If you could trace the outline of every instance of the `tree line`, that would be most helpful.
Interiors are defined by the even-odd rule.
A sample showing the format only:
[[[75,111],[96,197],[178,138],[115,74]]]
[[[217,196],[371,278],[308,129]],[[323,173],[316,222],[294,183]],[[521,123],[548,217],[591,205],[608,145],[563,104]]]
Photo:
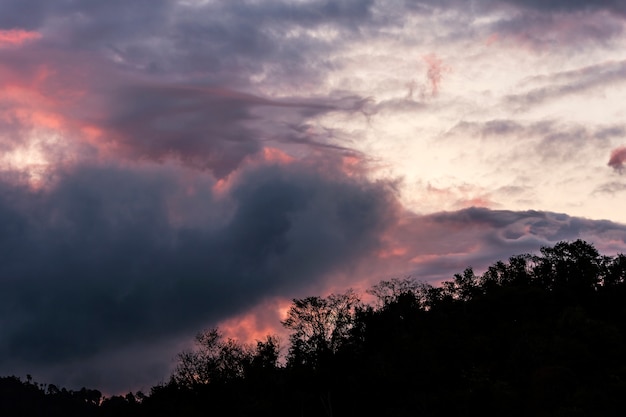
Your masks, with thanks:
[[[176,368],[168,381],[153,387],[148,395],[139,393],[103,398],[97,390],[70,391],[13,377],[0,378],[0,415],[129,416],[173,415],[196,416],[202,415],[349,416],[375,415],[472,416],[498,415],[519,416],[622,416],[626,409],[626,255],[602,256],[592,244],[579,240],[541,248],[540,254],[520,254],[494,264],[479,276],[470,268],[437,286],[409,278],[384,280],[367,290],[373,302],[365,303],[362,296],[350,290],[343,293],[294,299],[282,324],[290,333],[286,342],[271,334],[253,346],[223,336],[217,327],[198,333],[194,347],[178,354]]]

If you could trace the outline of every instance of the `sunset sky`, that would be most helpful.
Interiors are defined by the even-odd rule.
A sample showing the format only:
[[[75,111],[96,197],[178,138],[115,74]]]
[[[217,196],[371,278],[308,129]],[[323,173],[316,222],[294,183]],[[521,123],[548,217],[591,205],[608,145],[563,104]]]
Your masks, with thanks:
[[[251,341],[280,329],[280,321],[292,298],[343,291],[350,287],[362,291],[382,279],[410,276],[436,284],[471,265],[478,273],[493,262],[564,240],[585,239],[609,256],[626,250],[626,3],[622,0],[379,0],[107,0],[1,0],[0,5],[0,376],[32,374],[38,381],[78,388],[84,385],[110,394],[148,388],[167,379],[177,355],[199,330],[219,324],[228,335]]]

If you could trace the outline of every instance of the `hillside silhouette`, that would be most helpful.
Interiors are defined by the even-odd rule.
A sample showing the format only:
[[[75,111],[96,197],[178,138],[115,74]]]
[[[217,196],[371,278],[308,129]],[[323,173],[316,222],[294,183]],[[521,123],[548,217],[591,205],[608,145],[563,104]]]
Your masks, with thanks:
[[[289,416],[486,416],[623,416],[626,410],[626,255],[602,256],[592,244],[579,240],[542,248],[539,255],[523,254],[495,263],[479,276],[470,267],[437,287],[410,278],[382,281],[367,291],[375,301],[364,304],[362,296],[350,290],[344,293],[294,299],[283,325],[291,334],[285,342],[272,335],[252,346],[224,337],[217,328],[199,332],[193,349],[179,353],[176,369],[167,382],[153,387],[150,392],[104,398],[99,391],[83,388],[77,392],[14,377],[0,378],[0,416],[198,416],[215,415],[247,416],[258,415]]]

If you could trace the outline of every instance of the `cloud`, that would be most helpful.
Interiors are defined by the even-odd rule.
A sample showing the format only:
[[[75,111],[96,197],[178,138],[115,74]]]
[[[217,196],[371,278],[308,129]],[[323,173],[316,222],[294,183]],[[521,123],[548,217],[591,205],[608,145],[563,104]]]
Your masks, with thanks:
[[[606,253],[624,252],[626,248],[626,225],[605,221],[600,221],[569,216],[565,214],[537,211],[511,211],[472,207],[456,211],[437,213],[420,216],[415,215],[404,218],[397,229],[389,234],[391,247],[404,249],[395,257],[396,273],[411,275],[415,278],[426,280],[444,280],[472,265],[478,273],[494,262],[507,259],[512,255],[537,251],[542,246],[548,246],[563,240],[585,239],[597,245],[598,249]]]
[[[426,62],[427,66],[426,76],[431,90],[431,94],[433,97],[438,95],[439,90],[442,79],[445,72],[450,71],[450,68],[444,65],[442,60],[433,53],[423,56],[423,60]]]
[[[619,182],[610,182],[603,184],[599,186],[594,190],[593,194],[606,194],[615,195],[620,193],[626,191],[626,183]]]
[[[480,0],[472,2],[471,7],[467,7],[467,2],[456,0],[435,0],[406,4],[406,11],[411,11],[416,14],[436,18],[445,13],[448,20],[456,24],[455,30],[449,33],[456,39],[473,39],[480,38],[489,46],[495,43],[524,52],[560,54],[572,46],[578,51],[605,44],[618,39],[625,31],[626,9],[621,1],[537,1],[515,0]]]
[[[332,111],[339,108],[330,102],[302,102],[270,100],[224,88],[214,88],[168,85],[132,85],[120,89],[114,96],[106,119],[99,123],[107,133],[102,140],[120,148],[121,152],[133,157],[162,160],[172,156],[191,166],[210,170],[219,178],[224,177],[237,168],[244,158],[260,151],[264,142],[277,138],[285,142],[292,140],[303,145],[307,136],[294,131],[292,126],[300,124],[312,115]]]
[[[538,53],[550,52],[556,54],[560,53],[562,48],[576,45],[580,48],[587,48],[619,38],[624,32],[624,17],[608,13],[602,9],[594,10],[590,9],[586,10],[550,10],[524,9],[515,13],[511,13],[495,22],[490,27],[491,31],[498,35],[498,41],[503,42],[511,46]]]
[[[310,60],[311,55],[336,49],[332,39],[326,39],[326,34],[336,32],[346,37],[358,33],[360,27],[371,22],[371,9],[374,1],[349,0],[338,2],[323,0],[309,1],[296,4],[274,1],[255,4],[230,2],[136,1],[131,3],[115,0],[107,3],[107,7],[88,1],[78,1],[53,4],[42,0],[10,1],[4,2],[0,20],[0,28],[22,27],[29,29],[36,28],[50,34],[47,47],[90,51],[108,57],[112,64],[129,72],[165,76],[181,76],[208,84],[245,86],[250,84],[250,77],[262,78],[266,82],[296,85],[311,82],[327,67],[327,63]]]
[[[293,97],[270,99],[226,88],[158,84],[154,85],[132,85],[120,88],[111,98],[106,118],[97,122],[104,132],[96,143],[114,148],[122,155],[129,158],[141,158],[158,161],[174,158],[191,167],[210,170],[217,178],[224,178],[239,167],[243,160],[258,153],[268,144],[290,145],[325,153],[358,153],[339,144],[341,135],[340,129],[333,130],[311,125],[307,122],[316,116],[336,112],[352,113],[359,111],[362,99],[355,97],[308,99]]]
[[[576,0],[572,1],[562,0],[543,1],[539,0],[503,0],[503,2],[517,5],[521,7],[543,11],[552,12],[571,12],[601,10],[605,10],[621,14],[626,14],[626,6],[621,0]]]
[[[379,236],[393,218],[392,196],[384,184],[369,183],[345,176],[338,170],[321,173],[305,166],[269,164],[241,171],[224,196],[214,195],[212,176],[195,174],[190,178],[179,168],[144,167],[128,168],[106,166],[77,168],[63,177],[53,189],[40,193],[2,182],[0,214],[1,281],[0,316],[2,369],[10,368],[10,363],[25,363],[34,368],[85,360],[130,345],[152,343],[195,332],[208,324],[242,311],[269,296],[300,291],[340,268],[345,268],[380,247]]]
[[[29,31],[18,29],[12,29],[10,30],[0,30],[0,48],[9,46],[18,46],[26,42],[35,40],[41,38],[41,34],[37,32],[33,31]]]
[[[545,119],[533,122],[511,119],[495,119],[484,121],[477,121],[465,120],[458,123],[446,133],[446,137],[451,140],[458,138],[465,141],[467,137],[481,138],[483,144],[488,144],[491,152],[499,145],[504,147],[501,152],[496,155],[490,163],[504,166],[511,168],[521,161],[528,168],[532,163],[529,159],[543,164],[548,163],[561,165],[565,162],[586,164],[588,160],[593,159],[611,146],[612,141],[623,137],[625,129],[622,124],[588,126],[575,122],[564,122],[558,119]],[[583,153],[587,155],[588,159],[581,158]]]
[[[538,87],[531,87],[527,92],[505,96],[505,103],[518,109],[526,110],[530,107],[535,106],[564,97],[577,95],[602,88],[606,88],[626,81],[626,61],[609,61],[573,70],[558,72],[545,76],[539,76],[526,82],[542,84]]]
[[[616,172],[621,173],[623,172],[624,166],[626,162],[626,147],[620,147],[613,150],[610,157],[609,161],[607,165],[613,168]]]
[[[217,178],[223,178],[237,168],[245,158],[258,154],[269,143],[279,143],[323,152],[356,153],[339,144],[341,132],[311,125],[310,120],[321,115],[336,112],[352,113],[361,111],[365,100],[357,95],[322,97],[285,96],[278,98],[270,98],[218,84],[175,82],[144,74],[140,77],[132,76],[114,65],[104,56],[85,51],[70,52],[38,45],[18,50],[0,51],[3,62],[0,66],[1,85],[6,93],[0,100],[0,106],[6,109],[0,117],[0,131],[7,132],[0,137],[0,146],[8,150],[24,152],[36,142],[50,142],[47,138],[62,137],[63,147],[81,154],[80,159],[86,154],[163,162],[172,159],[196,168],[210,170]],[[56,164],[69,152],[46,152],[46,159],[57,153]]]

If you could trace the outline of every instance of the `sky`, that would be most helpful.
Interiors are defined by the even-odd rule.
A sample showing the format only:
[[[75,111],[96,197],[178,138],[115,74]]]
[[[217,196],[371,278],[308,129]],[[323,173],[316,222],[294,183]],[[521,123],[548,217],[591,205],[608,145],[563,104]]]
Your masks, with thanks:
[[[199,330],[219,325],[227,335],[249,341],[280,330],[280,322],[293,298],[365,289],[382,279],[407,276],[436,284],[471,266],[479,273],[490,264],[564,240],[585,239],[606,255],[626,253],[626,4],[621,0],[424,0],[228,0],[132,0],[87,1],[2,0],[0,8],[0,375],[32,375],[36,380],[76,389],[85,386],[111,393],[145,390],[168,379],[177,355]]]

